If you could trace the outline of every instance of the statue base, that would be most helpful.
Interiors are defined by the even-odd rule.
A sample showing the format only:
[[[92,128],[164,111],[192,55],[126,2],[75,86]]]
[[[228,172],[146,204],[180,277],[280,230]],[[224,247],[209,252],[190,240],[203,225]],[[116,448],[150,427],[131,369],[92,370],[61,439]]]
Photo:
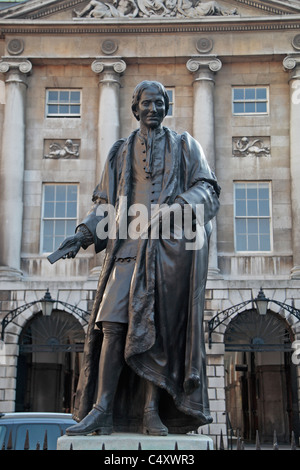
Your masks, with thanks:
[[[57,450],[98,450],[113,451],[160,450],[187,450],[191,451],[206,450],[213,450],[213,440],[205,435],[195,434],[170,434],[166,436],[150,436],[141,434],[129,433],[113,433],[109,435],[69,436],[65,435],[59,438],[57,442]]]

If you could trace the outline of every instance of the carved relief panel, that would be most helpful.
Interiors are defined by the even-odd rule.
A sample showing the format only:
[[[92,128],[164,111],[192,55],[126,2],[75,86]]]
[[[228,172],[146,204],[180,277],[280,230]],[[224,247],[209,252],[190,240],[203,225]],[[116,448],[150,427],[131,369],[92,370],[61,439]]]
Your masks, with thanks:
[[[74,139],[66,139],[68,140],[60,139],[55,140],[46,139],[44,142],[44,158],[51,159],[75,159],[80,157],[80,140]]]

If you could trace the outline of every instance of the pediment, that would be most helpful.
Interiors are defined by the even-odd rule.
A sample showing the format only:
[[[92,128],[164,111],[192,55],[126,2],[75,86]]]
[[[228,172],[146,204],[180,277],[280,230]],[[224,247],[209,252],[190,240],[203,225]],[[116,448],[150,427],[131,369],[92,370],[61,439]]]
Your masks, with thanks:
[[[104,21],[113,19],[131,21],[142,19],[147,19],[151,20],[160,19],[171,21],[177,19],[199,20],[210,17],[232,17],[241,18],[300,14],[300,0],[211,0],[110,0],[106,1],[94,0],[28,0],[12,7],[0,10],[0,19],[15,19],[51,21],[76,21],[80,20],[93,21]]]

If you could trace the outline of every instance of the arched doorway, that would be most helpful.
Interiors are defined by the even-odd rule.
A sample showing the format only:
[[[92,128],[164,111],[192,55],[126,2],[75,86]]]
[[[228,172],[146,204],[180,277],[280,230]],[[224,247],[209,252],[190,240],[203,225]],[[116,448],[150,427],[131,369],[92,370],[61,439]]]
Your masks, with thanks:
[[[275,429],[279,442],[290,442],[290,437],[293,429],[297,438],[299,434],[298,404],[296,366],[291,362],[293,335],[288,324],[279,314],[269,311],[264,315],[259,315],[256,309],[245,311],[237,315],[229,324],[225,333],[225,381],[226,407],[233,429],[238,429],[245,440],[254,441],[257,429],[262,442],[272,442]]]
[[[36,315],[26,324],[20,336],[19,345],[19,353],[17,369],[16,404],[15,411],[72,412],[73,404],[73,397],[76,389],[79,373],[85,333],[82,326],[74,316],[62,311],[54,310],[50,316]]]

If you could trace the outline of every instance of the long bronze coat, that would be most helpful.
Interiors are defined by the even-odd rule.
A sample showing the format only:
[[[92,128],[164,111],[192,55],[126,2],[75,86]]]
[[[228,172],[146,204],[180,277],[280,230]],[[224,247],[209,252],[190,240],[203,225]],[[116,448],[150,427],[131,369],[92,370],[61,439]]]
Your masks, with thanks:
[[[184,433],[211,422],[206,379],[206,362],[203,323],[205,289],[208,265],[208,250],[212,219],[218,211],[220,189],[199,144],[187,133],[180,135],[165,127],[167,142],[163,183],[158,203],[171,205],[178,195],[195,210],[197,204],[204,204],[204,227],[197,224],[202,238],[201,249],[186,250],[187,241],[184,236],[180,239],[154,239],[150,237],[140,240],[136,263],[129,294],[128,327],[125,350],[126,366],[121,377],[114,404],[114,424],[116,430],[140,432],[142,423],[144,387],[143,377],[157,384],[162,390],[160,416],[171,433]],[[119,247],[118,230],[116,239],[100,240],[96,232],[100,217],[96,213],[98,204],[104,201],[115,206],[117,226],[120,219],[119,196],[126,196],[130,205],[131,181],[131,157],[135,131],[128,138],[116,142],[109,154],[100,184],[96,188],[93,195],[94,206],[83,222],[93,235],[96,252],[106,249],[106,254],[90,319],[85,345],[83,363],[76,395],[74,417],[80,421],[92,408],[97,383],[98,367],[102,339],[101,326],[97,330],[97,316],[103,293]]]

